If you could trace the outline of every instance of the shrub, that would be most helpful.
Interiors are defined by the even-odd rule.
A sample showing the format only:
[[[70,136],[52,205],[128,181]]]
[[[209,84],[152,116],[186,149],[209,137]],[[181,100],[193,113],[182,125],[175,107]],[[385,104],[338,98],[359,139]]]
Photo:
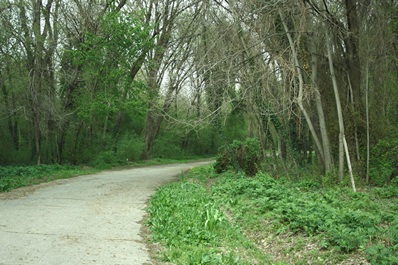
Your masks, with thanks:
[[[217,159],[215,166],[216,172],[220,173],[232,168],[236,170],[242,170],[245,174],[249,176],[253,176],[257,174],[260,161],[260,155],[261,153],[260,144],[258,140],[254,138],[248,138],[244,141],[235,140],[229,145],[221,147]]]
[[[391,181],[398,176],[398,138],[388,138],[380,140],[372,149],[371,152],[371,164],[370,177],[373,182],[377,185],[382,185]]]
[[[98,168],[99,169],[109,169],[113,167],[121,164],[121,161],[116,157],[116,153],[113,151],[105,151],[101,152],[97,155],[92,163],[92,165]]]
[[[142,152],[144,143],[143,142],[140,137],[134,134],[134,133],[132,134],[127,134],[118,142],[117,149],[117,156],[122,160],[134,161],[138,161]]]

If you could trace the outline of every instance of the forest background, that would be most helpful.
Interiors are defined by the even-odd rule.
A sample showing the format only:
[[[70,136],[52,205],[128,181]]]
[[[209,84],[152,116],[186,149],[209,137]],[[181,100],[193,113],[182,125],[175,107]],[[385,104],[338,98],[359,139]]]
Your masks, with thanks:
[[[253,138],[259,148],[261,160],[258,164],[266,171],[296,176],[310,171],[339,183],[348,173],[355,180],[377,185],[388,184],[398,173],[398,1],[345,0],[337,1],[304,0],[300,1],[256,0],[234,1],[158,0],[89,0],[0,0],[0,165],[45,164],[104,164],[122,165],[128,161],[144,160],[156,157],[177,159],[191,157],[215,156],[221,146],[230,144],[235,140],[247,143],[247,138]]]

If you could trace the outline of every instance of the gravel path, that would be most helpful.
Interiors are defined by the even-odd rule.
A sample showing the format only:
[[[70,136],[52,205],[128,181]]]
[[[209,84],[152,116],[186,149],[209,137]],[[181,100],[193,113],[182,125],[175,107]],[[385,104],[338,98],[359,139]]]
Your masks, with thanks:
[[[24,264],[44,264],[48,265],[68,264],[72,265],[89,264],[101,264],[105,265],[118,264],[136,265],[141,264],[152,264],[145,245],[140,235],[140,222],[145,214],[145,204],[157,187],[174,179],[180,173],[193,167],[209,163],[208,162],[190,163],[147,167],[116,171],[106,171],[98,174],[78,177],[15,190],[8,193],[0,194],[0,264],[5,265]]]

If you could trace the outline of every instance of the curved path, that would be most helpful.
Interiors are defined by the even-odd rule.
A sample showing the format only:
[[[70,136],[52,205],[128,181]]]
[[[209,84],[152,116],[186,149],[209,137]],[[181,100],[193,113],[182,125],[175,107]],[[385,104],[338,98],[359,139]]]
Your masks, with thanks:
[[[151,264],[147,250],[140,235],[140,222],[145,214],[145,204],[158,186],[174,179],[179,174],[193,167],[210,163],[208,162],[191,163],[145,167],[118,171],[108,171],[93,175],[82,176],[53,182],[28,188],[24,188],[7,193],[0,194],[0,264],[8,265],[21,264],[43,264],[47,265],[58,264],[101,264],[105,265],[118,264],[134,265],[143,264]]]

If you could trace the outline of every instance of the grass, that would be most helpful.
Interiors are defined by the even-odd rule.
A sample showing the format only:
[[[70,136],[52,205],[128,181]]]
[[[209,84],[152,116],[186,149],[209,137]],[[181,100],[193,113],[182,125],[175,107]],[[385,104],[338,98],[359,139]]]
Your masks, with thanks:
[[[148,210],[150,216],[147,223],[152,233],[152,241],[155,243],[160,243],[165,247],[157,257],[161,262],[179,264],[266,264],[268,258],[262,252],[257,249],[253,243],[244,236],[240,228],[228,221],[228,217],[220,208],[218,202],[212,199],[205,185],[199,181],[203,175],[199,174],[197,180],[185,179],[182,181],[169,184],[160,188],[152,198]],[[189,175],[195,174],[198,169],[194,169]]]
[[[0,167],[0,192],[9,191],[21,187],[52,181],[54,180],[68,178],[81,175],[90,174],[100,171],[97,169],[77,166],[67,165],[56,165],[48,165],[26,166],[4,166]]]
[[[170,262],[176,264],[382,264],[398,264],[398,184],[394,183],[387,187],[371,188],[355,193],[348,188],[342,187],[323,188],[319,183],[311,180],[289,181],[284,179],[276,180],[266,174],[260,173],[250,178],[230,172],[216,175],[210,167],[200,167],[181,177],[181,181],[161,188],[154,196],[148,209],[149,213],[148,225],[151,231],[153,241],[162,245],[163,249],[157,258],[163,262]]]
[[[94,167],[90,167],[69,165],[60,165],[56,164],[50,165],[20,166],[0,166],[0,192],[6,192],[18,188],[53,181],[53,180],[69,178],[84,175],[96,173],[102,170],[113,170],[130,168],[157,165],[180,163],[198,161],[194,159],[176,160],[155,158],[155,159],[133,162],[126,162],[122,164],[106,164],[102,163]]]

